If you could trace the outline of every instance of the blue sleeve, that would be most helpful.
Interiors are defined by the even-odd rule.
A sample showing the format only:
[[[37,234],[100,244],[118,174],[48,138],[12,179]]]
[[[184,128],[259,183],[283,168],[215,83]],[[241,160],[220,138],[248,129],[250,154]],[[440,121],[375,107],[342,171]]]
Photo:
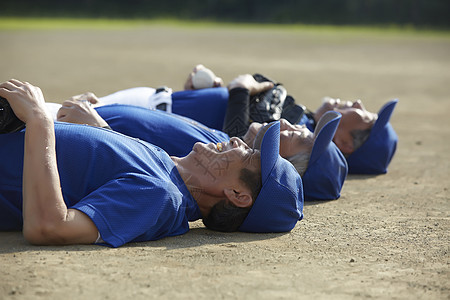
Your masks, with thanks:
[[[165,237],[183,234],[189,229],[183,203],[183,196],[172,183],[163,180],[141,175],[129,176],[130,177],[117,179],[111,181],[93,192],[72,207],[83,212],[92,219],[106,244],[113,247],[118,247],[129,242],[156,240]]]
[[[213,129],[222,130],[228,101],[228,92],[227,88],[209,88],[207,89],[180,91],[174,92],[172,95],[172,112],[176,114],[188,117],[205,125]]]

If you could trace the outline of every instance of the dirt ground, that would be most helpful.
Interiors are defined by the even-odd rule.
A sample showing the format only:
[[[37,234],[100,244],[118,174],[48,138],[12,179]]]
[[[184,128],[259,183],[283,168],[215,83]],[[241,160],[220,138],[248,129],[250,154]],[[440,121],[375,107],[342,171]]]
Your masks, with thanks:
[[[259,72],[281,81],[297,101],[312,109],[317,108],[323,96],[329,95],[345,99],[362,99],[369,110],[376,112],[388,99],[400,99],[391,121],[399,136],[398,150],[385,176],[348,176],[339,200],[305,204],[305,217],[290,233],[280,234],[217,233],[205,229],[201,222],[191,223],[192,230],[185,235],[152,242],[130,244],[114,249],[98,246],[39,247],[28,245],[19,232],[0,232],[0,299],[278,299],[450,299],[449,243],[450,215],[450,34],[439,35],[387,32],[373,32],[222,27],[208,28],[188,28],[152,25],[118,30],[88,29],[0,31],[1,46],[0,81],[14,77],[41,86],[48,101],[57,101],[89,90],[100,96],[129,87],[167,85],[179,91],[187,74],[195,64],[202,63],[210,67],[227,82],[240,73]]]

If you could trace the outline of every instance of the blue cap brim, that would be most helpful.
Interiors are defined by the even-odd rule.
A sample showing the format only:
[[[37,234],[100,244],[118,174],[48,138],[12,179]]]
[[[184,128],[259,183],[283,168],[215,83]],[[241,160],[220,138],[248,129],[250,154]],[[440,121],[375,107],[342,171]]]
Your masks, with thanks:
[[[347,157],[347,161],[349,169],[349,173],[356,174],[382,174],[386,173],[389,164],[396,150],[398,138],[389,121],[398,102],[397,98],[385,104],[380,110],[376,121],[372,128],[368,139],[357,150]]]
[[[303,190],[302,181],[300,176],[291,163],[284,159],[279,154],[280,124],[278,121],[269,124],[262,128],[255,139],[254,148],[261,150],[261,168],[262,188],[250,211],[239,230],[247,232],[283,232],[290,231],[303,216]]]
[[[314,144],[311,152],[311,156],[309,162],[314,163],[323,153],[327,148],[327,146],[331,143],[340,121],[341,117],[342,117],[340,113],[333,111],[328,111],[322,116],[318,122],[314,131]]]
[[[304,189],[304,196],[306,201],[323,200],[333,200],[339,198],[341,190],[347,175],[348,169],[345,157],[332,141],[340,121],[341,117],[340,113],[333,111],[327,111],[318,122],[314,132],[315,138],[308,166],[302,178]]]

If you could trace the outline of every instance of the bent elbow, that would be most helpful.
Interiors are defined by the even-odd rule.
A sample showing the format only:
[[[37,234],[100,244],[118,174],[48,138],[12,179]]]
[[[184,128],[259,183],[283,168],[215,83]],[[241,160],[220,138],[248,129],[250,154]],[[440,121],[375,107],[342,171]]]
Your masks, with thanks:
[[[57,234],[55,226],[48,224],[40,224],[38,225],[28,226],[24,226],[23,231],[23,235],[26,241],[34,245],[48,245],[61,244],[63,243]]]

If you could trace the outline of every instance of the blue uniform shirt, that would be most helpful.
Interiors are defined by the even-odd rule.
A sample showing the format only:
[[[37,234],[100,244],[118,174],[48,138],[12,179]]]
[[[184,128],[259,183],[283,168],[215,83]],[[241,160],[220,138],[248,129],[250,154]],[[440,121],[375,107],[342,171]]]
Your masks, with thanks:
[[[92,219],[106,244],[115,247],[131,242],[154,240],[169,236],[179,235],[188,231],[189,227],[188,222],[201,218],[201,214],[195,200],[190,194],[174,164],[166,152],[151,144],[108,130],[80,125],[55,123],[57,161],[63,196],[68,207],[80,210]],[[20,230],[22,226],[22,183],[24,131],[0,135],[0,155],[3,159],[0,165],[0,230]]]
[[[184,157],[189,153],[196,142],[211,143],[215,143],[227,141],[230,139],[228,135],[220,131],[209,128],[191,119],[174,114],[134,106],[114,104],[100,107],[96,109],[99,114],[109,125],[114,130],[129,136],[141,139],[160,147],[170,155],[180,157]]]
[[[176,114],[184,116],[197,121],[211,128],[215,129],[222,130],[229,96],[228,89],[224,87],[218,88],[210,88],[195,90],[179,91],[172,93],[172,112]]]

